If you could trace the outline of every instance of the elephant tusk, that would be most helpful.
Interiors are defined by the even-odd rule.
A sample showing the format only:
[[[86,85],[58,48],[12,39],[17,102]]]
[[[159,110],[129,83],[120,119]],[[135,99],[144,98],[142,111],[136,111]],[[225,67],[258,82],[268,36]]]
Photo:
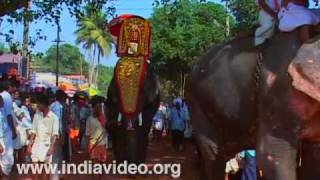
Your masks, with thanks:
[[[120,113],[119,112],[117,121],[120,123],[122,119],[122,114]]]
[[[139,118],[138,116],[139,120],[139,126],[142,126],[142,113],[139,113]]]

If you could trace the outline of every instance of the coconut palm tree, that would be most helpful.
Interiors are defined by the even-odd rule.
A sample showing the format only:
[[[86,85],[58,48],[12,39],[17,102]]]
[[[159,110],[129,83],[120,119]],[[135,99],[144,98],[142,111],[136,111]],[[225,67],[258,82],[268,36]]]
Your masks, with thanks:
[[[93,82],[93,78],[95,79],[94,84],[97,84],[98,73],[99,73],[98,69],[100,62],[101,57],[107,56],[111,54],[112,45],[112,39],[109,33],[105,29],[106,23],[107,23],[106,19],[106,15],[103,11],[89,5],[86,10],[86,14],[79,19],[78,24],[78,29],[74,32],[77,36],[76,43],[79,44],[83,44],[83,46],[88,52],[90,62],[89,79],[89,86]],[[97,59],[98,66],[96,66],[95,59],[96,57]]]
[[[92,76],[94,68],[94,58],[93,58],[95,55],[95,44],[94,39],[91,35],[91,31],[95,29],[96,29],[96,27],[93,21],[93,20],[86,16],[85,16],[81,18],[78,23],[79,29],[77,29],[75,33],[77,36],[76,43],[78,44],[82,44],[84,49],[87,51],[89,60],[89,69],[88,73],[89,85],[91,85],[92,81]]]

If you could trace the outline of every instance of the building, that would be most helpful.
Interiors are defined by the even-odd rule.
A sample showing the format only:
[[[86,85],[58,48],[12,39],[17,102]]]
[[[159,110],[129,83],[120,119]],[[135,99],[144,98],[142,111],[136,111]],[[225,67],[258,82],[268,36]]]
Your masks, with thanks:
[[[81,85],[87,82],[87,80],[85,76],[83,75],[71,74],[73,75],[64,75],[62,76],[70,80],[72,84],[77,85]]]
[[[17,76],[21,75],[22,69],[21,57],[18,53],[18,55],[13,54],[9,54],[5,53],[5,54],[0,55],[0,75],[4,74],[5,73],[9,75],[10,76]]]

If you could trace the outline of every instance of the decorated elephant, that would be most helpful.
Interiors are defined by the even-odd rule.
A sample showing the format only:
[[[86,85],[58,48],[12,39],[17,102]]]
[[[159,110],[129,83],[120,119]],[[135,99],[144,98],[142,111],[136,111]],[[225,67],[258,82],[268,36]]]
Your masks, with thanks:
[[[109,123],[108,130],[112,140],[113,150],[115,157],[118,161],[122,161],[126,160],[130,162],[139,163],[144,162],[146,155],[149,137],[149,133],[152,123],[152,119],[155,114],[156,113],[160,103],[160,88],[158,76],[157,76],[150,67],[146,74],[145,82],[142,89],[141,96],[139,100],[138,115],[130,119],[125,116],[119,115],[121,114],[120,103],[120,99],[119,92],[117,87],[115,77],[111,82],[108,92],[108,98],[106,108],[107,115]],[[143,121],[139,125],[139,117]],[[134,127],[128,127],[132,125]]]
[[[117,63],[112,81],[109,86],[106,110],[107,117],[109,121],[107,128],[110,135],[116,160],[121,161],[128,161],[134,163],[141,163],[145,161],[148,142],[153,117],[157,111],[160,103],[160,86],[158,77],[151,67],[149,59],[150,55],[150,49],[151,27],[150,22],[141,17],[133,15],[122,15],[111,21],[108,28],[110,32],[116,40],[117,54],[120,58]]]
[[[299,179],[316,180],[320,178],[320,169],[313,164],[319,164],[319,145],[314,143],[305,143],[301,141],[301,132],[308,126],[306,122],[311,122],[316,118],[320,118],[320,102],[300,90],[292,85],[292,78],[288,72],[289,65],[295,57],[301,45],[296,31],[289,33],[278,33],[271,41],[271,45],[265,48],[262,55],[253,45],[253,37],[238,38],[217,47],[212,48],[198,61],[191,74],[190,85],[188,89],[188,99],[191,111],[191,117],[196,133],[197,144],[207,144],[208,153],[204,159],[210,159],[211,165],[206,174],[206,179],[223,180],[224,174],[225,162],[239,152],[246,149],[256,149],[258,165],[267,180],[295,180]],[[301,156],[302,171],[298,174],[299,160]],[[307,43],[318,41],[319,37]]]

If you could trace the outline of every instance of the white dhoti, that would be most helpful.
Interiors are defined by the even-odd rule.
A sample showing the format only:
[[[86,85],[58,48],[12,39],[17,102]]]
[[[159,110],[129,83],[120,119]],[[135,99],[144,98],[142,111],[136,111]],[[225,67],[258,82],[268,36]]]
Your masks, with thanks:
[[[316,25],[320,23],[320,18],[319,14],[320,13],[315,10],[309,9],[306,7],[292,3],[289,3],[287,7],[281,9],[278,15],[279,19],[279,27],[280,31],[285,32],[289,32],[295,30],[295,29],[304,25]]]
[[[27,146],[28,142],[27,133],[26,131],[28,131],[20,126],[17,126],[16,129],[17,134],[17,138],[13,141],[14,145],[14,149],[18,150],[25,146]]]
[[[240,168],[237,160],[235,159],[237,158],[234,158],[230,160],[226,163],[225,173],[230,174],[228,173],[232,173],[234,174],[239,171],[239,167]]]
[[[47,155],[47,153],[50,147],[50,145],[46,143],[40,142],[35,141],[35,142],[32,147],[32,151],[31,156],[32,162],[43,162],[50,163],[52,159],[52,154],[49,158]]]
[[[4,150],[2,154],[0,154],[0,164],[2,172],[6,175],[9,175],[11,172],[12,168],[14,164],[14,156],[12,136],[12,132],[10,130],[4,133],[4,138],[0,140],[1,145],[4,147]]]
[[[267,39],[271,38],[274,33],[275,25],[275,21],[274,17],[270,16],[268,13],[263,10],[260,10],[259,15],[259,20],[260,26],[256,29],[255,34],[255,46],[262,44]]]

